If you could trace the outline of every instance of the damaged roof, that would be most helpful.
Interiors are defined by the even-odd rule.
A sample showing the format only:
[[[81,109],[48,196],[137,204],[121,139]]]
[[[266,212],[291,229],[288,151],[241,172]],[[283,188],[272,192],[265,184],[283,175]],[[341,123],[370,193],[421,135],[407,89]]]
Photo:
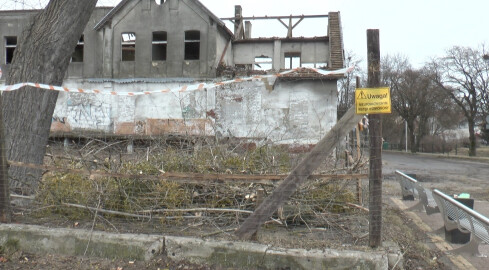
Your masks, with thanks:
[[[122,0],[119,4],[109,11],[106,16],[103,17],[101,21],[97,23],[94,27],[94,30],[98,31],[99,30],[107,23],[111,21],[116,14],[126,5],[132,0]],[[198,6],[214,21],[221,27],[225,28],[226,32],[230,33],[232,36],[232,32],[226,27],[224,22],[214,14],[208,9],[198,0],[189,0],[187,1],[192,1]]]
[[[314,68],[298,67],[298,68],[291,70],[288,72],[283,73],[278,77],[281,79],[336,79],[343,78],[346,73],[350,72],[350,68],[332,71],[328,71]]]

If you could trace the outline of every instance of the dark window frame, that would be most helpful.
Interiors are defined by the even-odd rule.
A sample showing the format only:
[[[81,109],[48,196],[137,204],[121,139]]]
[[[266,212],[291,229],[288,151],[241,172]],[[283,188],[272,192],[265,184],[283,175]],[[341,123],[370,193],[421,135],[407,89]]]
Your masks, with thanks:
[[[71,62],[81,63],[84,62],[84,35],[82,34],[76,45],[75,50],[72,55],[71,60]]]
[[[154,33],[153,31],[152,42],[152,61],[166,61],[167,59],[167,49],[168,39],[167,32],[165,31],[155,31]]]
[[[184,60],[200,60],[200,43],[201,41],[200,36],[200,31],[196,30],[187,30],[189,31],[185,31],[184,48]]]
[[[121,35],[121,61],[127,62],[136,61],[136,43],[137,37],[135,32],[122,32]]]
[[[18,41],[18,40],[17,36],[6,36],[4,37],[5,45],[5,64],[11,64]]]

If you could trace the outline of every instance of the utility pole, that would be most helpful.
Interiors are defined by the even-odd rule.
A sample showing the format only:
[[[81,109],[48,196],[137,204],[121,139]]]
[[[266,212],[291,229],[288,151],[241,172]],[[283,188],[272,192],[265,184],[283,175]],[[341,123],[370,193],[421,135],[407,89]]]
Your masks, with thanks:
[[[380,114],[369,114],[369,140],[370,144],[369,193],[369,243],[370,247],[375,248],[381,246],[382,232],[382,154],[381,150],[382,142],[382,119]],[[380,57],[379,34],[379,29],[368,29],[367,34],[368,73],[368,88],[378,88],[380,85]]]

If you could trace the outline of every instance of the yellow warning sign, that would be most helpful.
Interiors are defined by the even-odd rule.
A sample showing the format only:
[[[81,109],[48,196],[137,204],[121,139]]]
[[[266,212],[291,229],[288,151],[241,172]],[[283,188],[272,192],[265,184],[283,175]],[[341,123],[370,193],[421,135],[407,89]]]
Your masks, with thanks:
[[[391,113],[391,105],[390,90],[387,86],[382,88],[357,88],[355,92],[355,98],[356,114],[386,114]]]

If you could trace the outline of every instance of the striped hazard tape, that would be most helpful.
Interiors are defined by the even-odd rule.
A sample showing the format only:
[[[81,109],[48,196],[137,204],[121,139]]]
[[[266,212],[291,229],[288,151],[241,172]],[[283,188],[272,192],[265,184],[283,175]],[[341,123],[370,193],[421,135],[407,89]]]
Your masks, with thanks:
[[[158,90],[135,92],[119,92],[106,90],[90,89],[70,88],[30,82],[0,86],[0,92],[14,91],[26,86],[42,89],[73,93],[100,94],[122,96],[129,96],[148,95],[156,93],[167,93],[171,92],[175,93],[182,92],[209,89],[228,84],[247,81],[257,81],[265,79],[279,77],[289,73],[295,72],[299,69],[297,68],[273,75],[262,75],[240,78],[212,83],[202,83],[182,86],[177,88]],[[355,67],[340,69],[341,70],[328,71],[312,68],[307,68],[325,76],[332,75],[340,75],[351,72]]]

